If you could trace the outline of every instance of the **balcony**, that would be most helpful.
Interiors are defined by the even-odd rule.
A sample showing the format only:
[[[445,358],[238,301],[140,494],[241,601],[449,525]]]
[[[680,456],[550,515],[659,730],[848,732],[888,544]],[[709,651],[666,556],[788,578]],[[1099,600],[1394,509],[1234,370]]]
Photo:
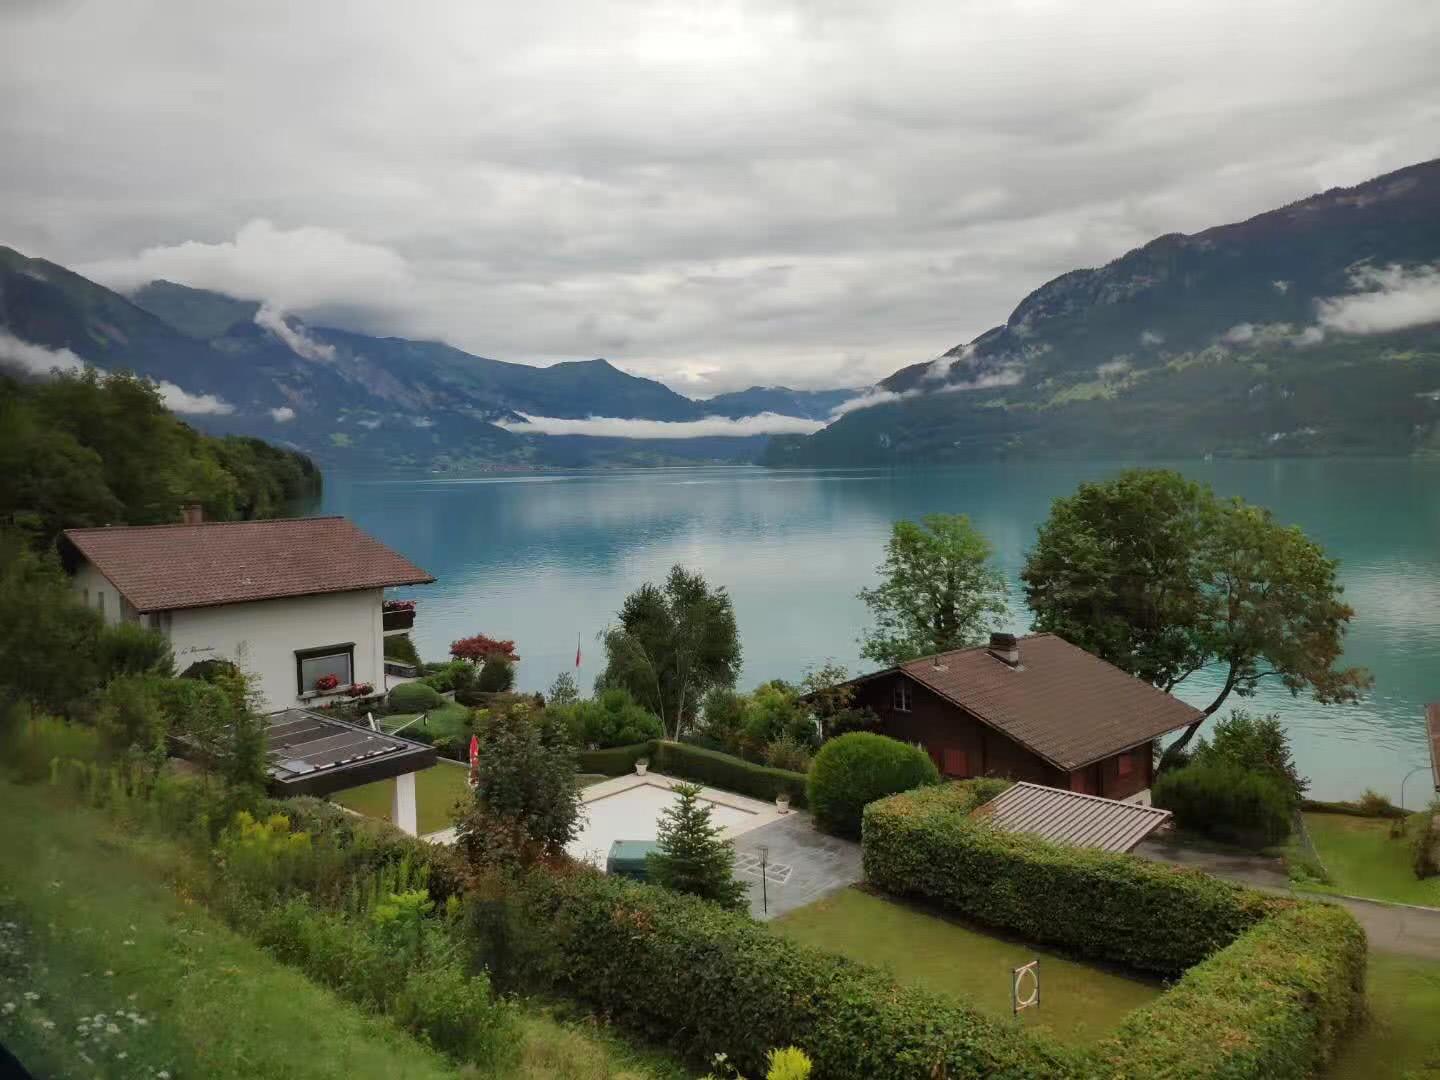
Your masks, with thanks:
[[[415,618],[415,602],[406,600],[386,600],[382,606],[382,621],[384,635],[390,635],[406,633],[413,627]]]

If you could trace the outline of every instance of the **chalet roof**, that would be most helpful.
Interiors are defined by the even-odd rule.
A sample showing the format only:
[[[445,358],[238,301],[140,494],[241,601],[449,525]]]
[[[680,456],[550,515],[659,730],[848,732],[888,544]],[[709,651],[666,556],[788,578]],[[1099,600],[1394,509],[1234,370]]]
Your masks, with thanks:
[[[140,613],[433,582],[433,577],[344,518],[333,516],[239,522],[69,529],[63,535]]]
[[[1440,793],[1440,702],[1430,703],[1426,708],[1428,744],[1430,751],[1434,784],[1436,791]]]
[[[991,824],[1005,831],[1028,834],[1056,843],[1115,852],[1128,852],[1171,817],[1170,811],[1021,781],[976,810],[972,816],[988,819]]]
[[[916,659],[897,669],[1067,772],[1116,754],[1193,723],[1203,715],[1199,710],[1050,633],[1019,638],[1020,666],[1013,667],[981,646]]]

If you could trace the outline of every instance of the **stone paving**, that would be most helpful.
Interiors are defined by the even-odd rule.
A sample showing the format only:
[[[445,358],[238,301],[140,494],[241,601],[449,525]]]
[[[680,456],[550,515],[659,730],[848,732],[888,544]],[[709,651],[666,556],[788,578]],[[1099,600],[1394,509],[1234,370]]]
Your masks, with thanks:
[[[735,839],[736,857],[735,876],[749,887],[751,915],[759,919],[772,919],[861,880],[863,876],[860,844],[817,832],[809,813],[793,811],[779,819],[744,833]],[[763,889],[761,878],[761,847],[766,849]]]

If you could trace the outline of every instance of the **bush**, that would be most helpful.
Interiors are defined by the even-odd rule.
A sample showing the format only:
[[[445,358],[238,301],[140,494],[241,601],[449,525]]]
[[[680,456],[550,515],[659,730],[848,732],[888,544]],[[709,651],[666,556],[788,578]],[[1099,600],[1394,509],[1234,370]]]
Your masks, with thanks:
[[[1440,801],[1436,801],[1427,811],[1416,814],[1407,824],[1412,832],[1412,865],[1417,878],[1424,879],[1440,874]]]
[[[693,897],[588,871],[564,875],[532,873],[520,881],[503,917],[522,920],[528,934],[505,928],[509,940],[532,942],[536,952],[512,951],[507,966],[512,977],[527,969],[542,975],[551,990],[562,992],[699,1062],[721,1051],[746,1075],[765,1074],[767,1047],[796,1046],[813,1058],[814,1074],[832,1080],[913,1080],[917,1077],[1061,1077],[1074,1074],[1064,1054],[1005,1021],[993,1019],[956,1000],[924,989],[900,987],[883,971],[791,941],[745,916]],[[472,927],[483,940],[498,909],[489,904],[473,904]]]
[[[515,679],[513,663],[503,657],[491,655],[484,660],[475,682],[475,687],[482,692],[493,693],[503,693],[513,689]]]
[[[1198,758],[1190,764],[1163,772],[1152,787],[1153,804],[1173,812],[1175,822],[1180,828],[1221,840],[1257,848],[1281,842],[1290,834],[1293,811],[1292,793],[1283,781],[1271,772],[1248,769],[1228,759]]]
[[[1362,815],[1376,817],[1385,817],[1396,816],[1397,810],[1402,816],[1405,812],[1396,807],[1388,797],[1371,789],[1367,788],[1356,803]]]
[[[784,736],[767,744],[764,748],[763,755],[765,763],[773,767],[801,773],[808,772],[813,756],[809,747]]]
[[[1243,709],[1233,708],[1229,717],[1217,721],[1211,740],[1201,738],[1190,758],[1196,762],[1230,761],[1248,770],[1269,773],[1278,779],[1291,796],[1292,808],[1298,806],[1309,786],[1309,780],[1300,775],[1294,761],[1288,738],[1277,713],[1256,717]]]
[[[385,636],[383,644],[383,654],[385,659],[414,666],[419,668],[421,663],[418,653],[411,637],[407,634]]]
[[[888,893],[915,898],[1041,944],[1054,945],[1078,955],[1173,977],[1224,947],[1256,922],[1295,903],[1240,887],[1200,873],[1126,855],[1056,845],[1026,835],[997,831],[969,814],[1004,784],[981,780],[926,788],[870,804],[865,813],[863,855],[866,880]]]
[[[108,681],[119,676],[155,675],[162,677],[172,677],[175,673],[174,659],[168,639],[161,632],[130,622],[123,622],[102,628],[96,644],[96,652],[102,681]]]
[[[827,742],[815,756],[808,778],[807,798],[818,827],[838,835],[860,838],[863,809],[872,801],[920,786],[939,783],[938,769],[925,751],[894,739],[868,732],[851,732]]]
[[[622,688],[612,688],[600,692],[595,698],[550,708],[550,713],[565,723],[575,744],[582,747],[606,748],[631,745],[659,738],[662,732],[659,719],[635,701],[630,692]]]
[[[1363,1009],[1366,950],[1365,935],[1349,912],[1328,904],[1309,903],[1279,912],[1242,935],[1234,944],[1194,967],[1157,1001],[1131,1014],[1095,1052],[1110,1073],[1124,1076],[1161,1076],[1177,1080],[1303,1078],[1318,1075],[1331,1058],[1345,1030]]]
[[[436,689],[422,682],[409,682],[400,684],[391,689],[388,696],[388,705],[397,712],[420,712],[429,711],[440,707],[444,700]]]

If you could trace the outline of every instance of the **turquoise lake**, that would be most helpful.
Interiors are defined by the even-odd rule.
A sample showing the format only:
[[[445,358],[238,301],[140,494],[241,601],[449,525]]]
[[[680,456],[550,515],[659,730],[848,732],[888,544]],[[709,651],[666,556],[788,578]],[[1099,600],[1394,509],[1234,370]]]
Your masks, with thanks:
[[[1012,630],[1023,631],[1029,623],[1017,582],[1019,566],[1053,498],[1124,467],[1118,463],[992,465],[909,471],[774,471],[757,468],[712,468],[458,479],[401,479],[327,475],[322,512],[345,514],[437,576],[437,584],[404,592],[419,601],[415,641],[426,659],[444,659],[452,639],[478,632],[517,640],[520,687],[544,690],[559,671],[573,670],[577,635],[582,649],[581,686],[587,688],[604,663],[597,637],[631,589],[680,563],[699,569],[733,596],[744,653],[743,689],[777,676],[792,679],[828,657],[860,670],[856,640],[868,613],[854,594],[873,579],[892,520],[940,511],[966,513],[995,545],[998,563],[1012,583]],[[1307,459],[1176,464],[1188,476],[1272,509],[1280,520],[1299,525],[1339,560],[1348,602],[1357,610],[1347,640],[1347,661],[1371,668],[1376,685],[1357,706],[1326,706],[1272,687],[1247,704],[1283,715],[1315,797],[1348,799],[1370,786],[1398,798],[1405,773],[1428,762],[1423,736],[1423,705],[1440,697],[1440,461]],[[1181,684],[1179,696],[1203,706],[1218,682],[1206,673]],[[1406,803],[1417,807],[1427,797],[1429,776],[1422,771],[1405,784]]]

